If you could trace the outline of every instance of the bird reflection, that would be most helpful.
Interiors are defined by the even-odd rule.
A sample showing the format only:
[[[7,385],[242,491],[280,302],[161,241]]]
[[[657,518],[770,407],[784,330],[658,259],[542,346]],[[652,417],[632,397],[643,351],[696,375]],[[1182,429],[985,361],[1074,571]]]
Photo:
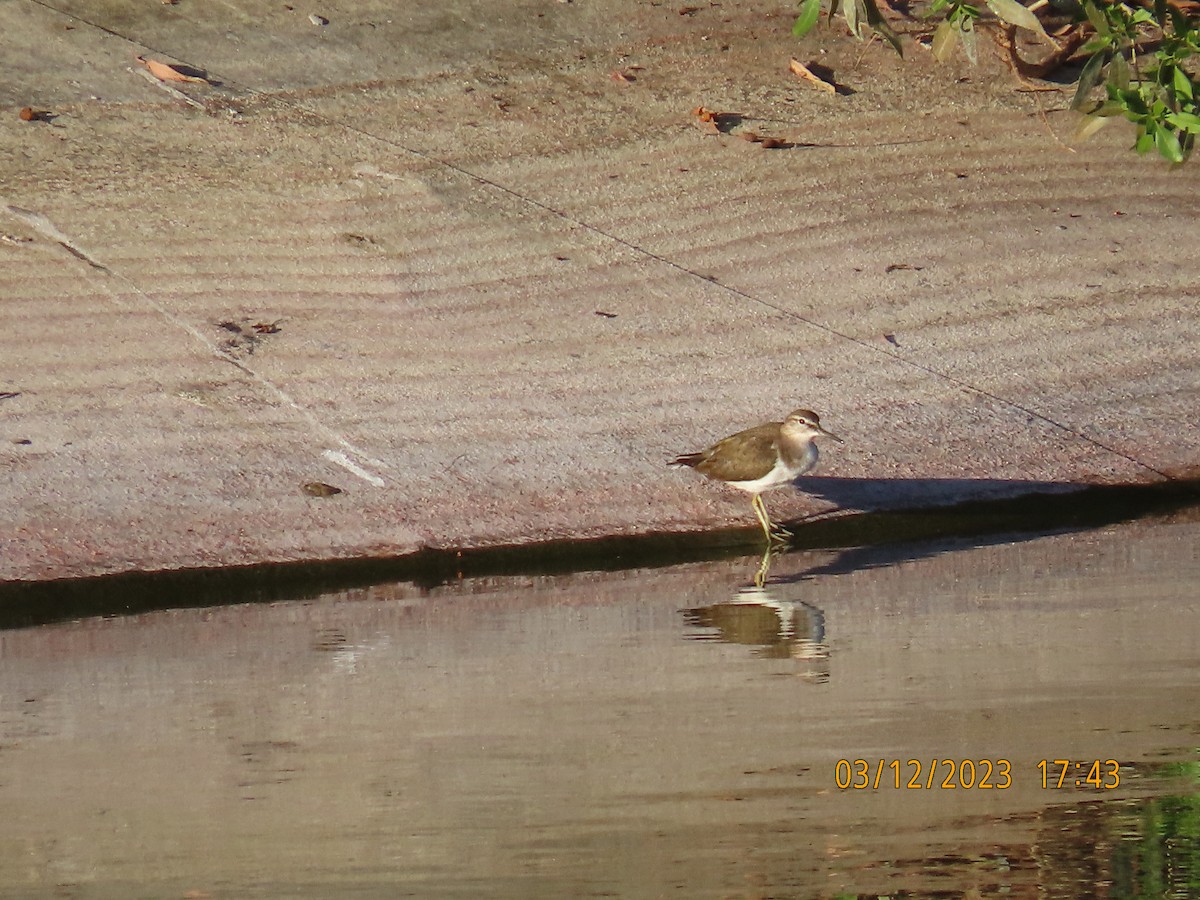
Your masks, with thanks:
[[[791,658],[803,664],[800,675],[808,680],[823,682],[829,679],[829,649],[826,641],[824,612],[798,597],[802,587],[799,582],[768,583],[769,570],[777,552],[769,548],[760,562],[752,584],[742,586],[732,598],[710,605],[681,611],[685,622],[692,627],[714,630],[706,639],[757,647],[756,655],[766,658],[781,659]]]

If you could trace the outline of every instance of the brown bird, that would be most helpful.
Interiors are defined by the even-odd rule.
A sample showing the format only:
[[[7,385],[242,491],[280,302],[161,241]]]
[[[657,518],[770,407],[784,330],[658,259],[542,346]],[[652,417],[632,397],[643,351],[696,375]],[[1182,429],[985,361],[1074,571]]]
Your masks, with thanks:
[[[789,414],[783,422],[768,422],[728,436],[702,451],[683,454],[671,461],[668,465],[694,468],[710,479],[721,481],[753,495],[752,506],[769,542],[786,539],[787,532],[773,526],[761,497],[761,492],[788,484],[814,468],[820,456],[814,439],[818,436],[825,436],[841,443],[841,439],[821,426],[818,415],[808,409],[798,409]]]

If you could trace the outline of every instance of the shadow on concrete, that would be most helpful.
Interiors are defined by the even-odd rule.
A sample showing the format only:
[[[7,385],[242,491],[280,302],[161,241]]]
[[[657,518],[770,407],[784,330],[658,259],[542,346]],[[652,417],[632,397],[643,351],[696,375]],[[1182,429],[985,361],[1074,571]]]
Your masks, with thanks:
[[[977,500],[1078,493],[1082,486],[1063,482],[1024,480],[943,478],[846,478],[805,475],[794,482],[798,490],[831,503],[843,510],[871,511],[889,509],[920,509]]]
[[[157,610],[299,600],[388,582],[408,582],[425,592],[467,578],[602,571],[658,567],[743,556],[761,544],[761,529],[757,525],[690,533],[650,534],[476,549],[430,548],[405,556],[125,574],[53,581],[0,583],[0,629],[14,629],[88,617],[133,615]],[[1026,540],[1053,533],[1080,531],[1135,519],[1176,515],[1185,509],[1200,515],[1200,481],[1175,481],[1150,485],[1081,487],[1055,483],[944,479],[873,479],[803,478],[803,490],[829,500],[902,507],[882,510],[841,512],[788,523],[796,535],[790,548],[843,550],[832,559],[795,575],[796,579],[851,572],[993,543]],[[937,508],[927,508],[939,498],[953,498],[991,496]],[[909,500],[920,502],[921,509],[902,508]]]

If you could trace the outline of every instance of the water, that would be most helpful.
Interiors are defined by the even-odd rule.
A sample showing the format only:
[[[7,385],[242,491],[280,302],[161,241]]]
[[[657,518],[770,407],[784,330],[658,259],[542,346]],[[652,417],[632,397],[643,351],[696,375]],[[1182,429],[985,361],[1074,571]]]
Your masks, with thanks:
[[[388,583],[307,600],[168,610],[0,631],[0,897],[483,897],[1200,896],[1200,524],[1185,516],[1083,532],[781,556],[762,590],[752,586],[758,559],[735,559],[635,571],[470,579],[440,588]]]

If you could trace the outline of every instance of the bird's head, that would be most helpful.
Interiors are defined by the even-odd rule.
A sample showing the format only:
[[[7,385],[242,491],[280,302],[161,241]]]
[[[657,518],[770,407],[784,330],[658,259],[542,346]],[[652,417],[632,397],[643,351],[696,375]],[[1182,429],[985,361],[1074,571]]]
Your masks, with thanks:
[[[812,439],[818,436],[824,436],[841,443],[842,439],[825,429],[820,423],[819,417],[815,412],[805,409],[797,409],[789,414],[783,424],[783,428],[797,438],[803,438]]]

